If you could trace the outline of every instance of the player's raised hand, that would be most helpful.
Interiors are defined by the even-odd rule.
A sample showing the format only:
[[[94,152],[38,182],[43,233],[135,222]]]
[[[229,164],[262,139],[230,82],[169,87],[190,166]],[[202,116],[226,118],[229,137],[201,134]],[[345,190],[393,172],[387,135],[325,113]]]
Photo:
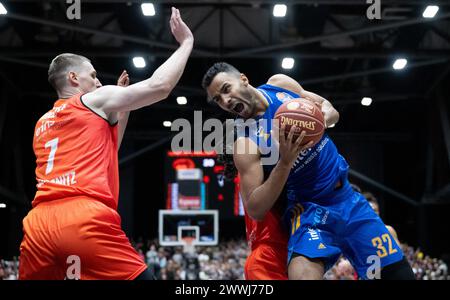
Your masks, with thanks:
[[[129,77],[129,76],[126,70],[124,70],[120,76],[117,82],[117,85],[120,86],[124,87],[128,86],[130,82]]]
[[[193,43],[194,40],[193,35],[191,31],[187,25],[184,22],[181,17],[179,10],[173,7],[172,8],[172,12],[170,20],[170,25],[171,31],[174,37],[180,45],[187,42],[192,43]]]

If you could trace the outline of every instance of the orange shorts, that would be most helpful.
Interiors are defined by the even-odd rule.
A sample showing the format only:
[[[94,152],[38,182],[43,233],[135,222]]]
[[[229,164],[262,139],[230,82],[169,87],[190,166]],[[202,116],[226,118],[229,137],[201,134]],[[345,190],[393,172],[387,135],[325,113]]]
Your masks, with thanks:
[[[90,280],[94,279],[117,280],[134,279],[144,271],[147,267],[131,244],[121,228],[121,219],[117,212],[96,200],[80,198],[71,198],[41,203],[30,211],[23,221],[24,237],[20,247],[19,279],[33,279],[52,280],[73,279]]]
[[[246,261],[244,271],[246,280],[288,280],[287,269],[287,245],[283,246],[284,245],[262,243],[256,246],[252,251]]]

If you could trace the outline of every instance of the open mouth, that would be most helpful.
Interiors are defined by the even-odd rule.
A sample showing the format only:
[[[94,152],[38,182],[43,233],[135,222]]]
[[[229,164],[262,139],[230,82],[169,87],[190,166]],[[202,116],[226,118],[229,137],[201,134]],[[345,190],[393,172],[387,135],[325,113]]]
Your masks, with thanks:
[[[233,109],[233,111],[239,114],[240,113],[244,110],[244,105],[241,103],[239,103],[235,105]]]

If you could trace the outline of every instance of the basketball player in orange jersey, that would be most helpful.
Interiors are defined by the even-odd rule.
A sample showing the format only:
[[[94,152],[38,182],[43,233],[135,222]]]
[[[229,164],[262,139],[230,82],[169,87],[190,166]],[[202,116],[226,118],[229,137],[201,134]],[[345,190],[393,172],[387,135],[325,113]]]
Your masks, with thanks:
[[[87,58],[73,54],[61,54],[54,59],[49,68],[49,81],[56,90],[59,98],[52,109],[37,121],[33,144],[34,151],[37,159],[36,178],[38,182],[32,209],[23,221],[24,237],[20,247],[19,279],[151,279],[151,275],[121,228],[121,219],[117,212],[119,191],[118,150],[125,128],[128,112],[166,99],[180,78],[193,48],[193,35],[182,19],[178,10],[173,7],[170,22],[171,31],[180,46],[153,74],[149,79],[127,86],[102,86],[93,67]],[[126,83],[127,75],[123,74],[122,79]]]
[[[283,191],[273,208],[269,210],[262,220],[258,221],[251,218],[248,213],[244,205],[246,232],[246,236],[249,247],[251,251],[246,261],[244,268],[244,274],[245,280],[287,280],[288,278],[286,263],[287,259],[288,230],[283,227],[282,220],[282,216],[284,209],[284,200],[286,196]],[[224,164],[224,175],[227,180],[234,180],[238,173],[233,161],[233,156],[224,150],[222,154],[218,155],[218,161]]]

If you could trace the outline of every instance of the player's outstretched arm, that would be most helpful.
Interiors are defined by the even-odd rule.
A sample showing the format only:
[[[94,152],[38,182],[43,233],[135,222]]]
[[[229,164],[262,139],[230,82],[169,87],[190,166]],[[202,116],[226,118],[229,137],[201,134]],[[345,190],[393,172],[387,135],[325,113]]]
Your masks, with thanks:
[[[91,93],[86,94],[83,98],[85,104],[97,111],[103,112],[110,121],[112,113],[135,110],[152,104],[166,98],[178,82],[185,68],[189,56],[192,50],[194,41],[192,33],[182,19],[178,10],[172,7],[172,15],[170,21],[171,32],[180,45],[178,49],[157,69],[149,79],[134,84],[127,87],[111,86],[104,86]]]
[[[236,140],[234,152],[234,161],[240,175],[240,182],[241,194],[247,212],[250,217],[256,220],[262,220],[267,212],[272,208],[280,195],[287,180],[288,176],[293,164],[298,156],[300,151],[311,146],[312,141],[305,146],[301,146],[301,142],[306,132],[301,133],[300,137],[294,140],[293,135],[296,126],[292,126],[288,136],[280,135],[279,142],[280,159],[270,174],[266,181],[264,181],[263,171],[256,144],[247,138],[240,138]],[[284,126],[280,130],[284,133]]]
[[[118,132],[118,148],[119,150],[123,138],[128,121],[130,113],[129,111],[125,111],[127,112],[122,112],[118,113],[118,123],[119,127]],[[130,80],[129,81],[129,76],[126,70],[124,70],[121,74],[118,80],[117,85],[118,86],[126,87],[129,86]]]
[[[293,92],[297,94],[301,97],[309,100],[314,102],[320,106],[324,117],[326,127],[336,124],[339,120],[339,112],[332,106],[331,102],[321,96],[316,94],[312,92],[307,91],[294,79],[286,75],[282,74],[276,74],[271,77],[268,81],[268,85],[269,84],[283,88]]]

